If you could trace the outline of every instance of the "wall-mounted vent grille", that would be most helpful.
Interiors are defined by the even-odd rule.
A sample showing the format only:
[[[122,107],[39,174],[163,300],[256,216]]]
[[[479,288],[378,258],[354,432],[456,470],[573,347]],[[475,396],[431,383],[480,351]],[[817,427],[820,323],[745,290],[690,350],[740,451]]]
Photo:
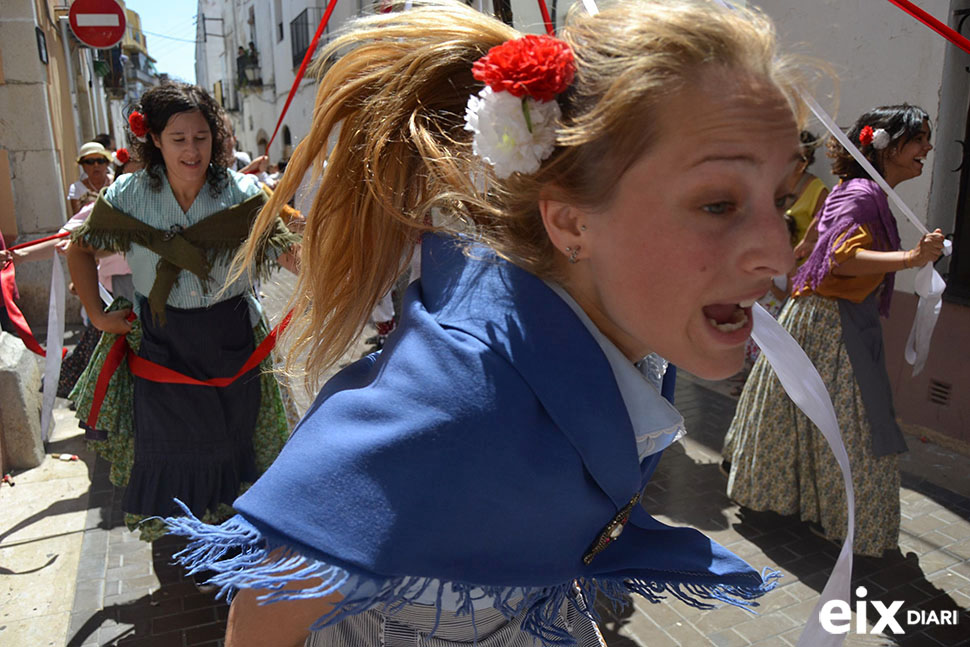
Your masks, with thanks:
[[[928,396],[929,401],[935,404],[943,406],[948,406],[950,401],[952,385],[938,380],[931,379],[929,383]]]

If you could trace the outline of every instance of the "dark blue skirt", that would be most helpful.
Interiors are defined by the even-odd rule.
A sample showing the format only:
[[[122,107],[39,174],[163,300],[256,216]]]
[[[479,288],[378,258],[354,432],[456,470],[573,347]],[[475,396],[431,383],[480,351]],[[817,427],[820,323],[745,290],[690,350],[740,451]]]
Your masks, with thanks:
[[[124,512],[145,515],[169,515],[177,512],[173,500],[177,497],[199,516],[223,503],[231,504],[239,493],[240,484],[257,479],[252,440],[260,404],[260,381],[257,367],[226,388],[153,382],[134,377],[134,462],[122,504]],[[254,350],[254,339],[249,306],[244,296],[231,298],[207,308],[193,309],[166,308],[164,325],[153,322],[147,301],[142,295],[136,295],[141,302],[143,336],[138,355],[198,380],[234,375]]]

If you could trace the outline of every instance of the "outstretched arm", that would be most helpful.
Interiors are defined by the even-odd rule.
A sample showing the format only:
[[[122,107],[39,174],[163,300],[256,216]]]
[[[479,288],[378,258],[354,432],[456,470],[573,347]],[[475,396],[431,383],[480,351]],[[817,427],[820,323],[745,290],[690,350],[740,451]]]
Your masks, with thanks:
[[[861,249],[851,258],[847,259],[832,270],[833,274],[841,276],[857,276],[871,274],[879,274],[898,271],[905,269],[921,267],[926,264],[937,260],[942,253],[944,237],[940,229],[924,235],[916,246],[910,250],[886,252]]]
[[[16,266],[23,263],[48,259],[52,258],[55,249],[57,245],[64,241],[61,239],[52,239],[41,243],[18,249],[5,250],[4,256],[0,258],[0,264],[3,264],[3,258],[10,259]]]

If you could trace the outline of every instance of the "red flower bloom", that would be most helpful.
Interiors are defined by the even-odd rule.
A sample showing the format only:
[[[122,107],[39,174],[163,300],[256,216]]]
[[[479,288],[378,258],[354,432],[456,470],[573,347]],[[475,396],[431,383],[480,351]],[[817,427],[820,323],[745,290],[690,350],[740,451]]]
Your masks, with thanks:
[[[115,153],[115,157],[118,162],[122,165],[126,163],[130,160],[130,154],[126,148],[119,148]]]
[[[148,130],[144,115],[137,111],[133,111],[128,118],[129,127],[132,133],[137,137],[146,137]]]
[[[862,147],[868,146],[872,143],[874,136],[874,131],[871,126],[867,125],[862,128],[859,135],[859,140]]]
[[[575,70],[574,58],[570,48],[564,41],[548,36],[527,35],[519,39],[512,40],[490,49],[487,55],[474,63],[472,70],[474,78],[483,82],[497,92],[506,91],[517,97],[529,96],[539,101],[550,101],[569,86],[574,78]]]

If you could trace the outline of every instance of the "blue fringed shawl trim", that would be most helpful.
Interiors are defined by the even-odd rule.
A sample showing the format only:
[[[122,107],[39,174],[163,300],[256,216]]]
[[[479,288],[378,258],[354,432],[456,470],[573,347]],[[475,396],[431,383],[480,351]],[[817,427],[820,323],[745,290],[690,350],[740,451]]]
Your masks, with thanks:
[[[231,599],[236,589],[251,588],[268,591],[259,599],[263,603],[323,597],[339,592],[344,598],[311,626],[313,631],[337,622],[342,616],[358,614],[376,607],[389,616],[409,604],[427,604],[427,593],[434,586],[439,619],[444,588],[447,584],[459,597],[457,615],[470,615],[474,621],[474,601],[491,597],[493,607],[508,618],[524,614],[521,627],[546,647],[575,646],[575,640],[557,621],[566,600],[595,621],[599,619],[593,608],[596,596],[602,593],[617,610],[628,604],[627,594],[636,593],[654,604],[663,601],[668,594],[695,608],[710,609],[720,602],[743,608],[753,613],[754,600],[776,587],[781,573],[767,568],[763,571],[761,585],[750,587],[694,584],[634,579],[582,579],[554,586],[533,588],[484,586],[455,582],[441,582],[429,577],[408,576],[382,579],[353,576],[345,569],[295,552],[283,546],[273,547],[257,528],[238,515],[219,525],[208,525],[197,519],[181,502],[177,501],[187,516],[164,519],[170,533],[188,538],[188,546],[174,556],[191,574],[207,569],[216,573],[208,582],[219,587],[217,598]],[[309,588],[287,589],[289,583],[319,577],[320,584]]]

